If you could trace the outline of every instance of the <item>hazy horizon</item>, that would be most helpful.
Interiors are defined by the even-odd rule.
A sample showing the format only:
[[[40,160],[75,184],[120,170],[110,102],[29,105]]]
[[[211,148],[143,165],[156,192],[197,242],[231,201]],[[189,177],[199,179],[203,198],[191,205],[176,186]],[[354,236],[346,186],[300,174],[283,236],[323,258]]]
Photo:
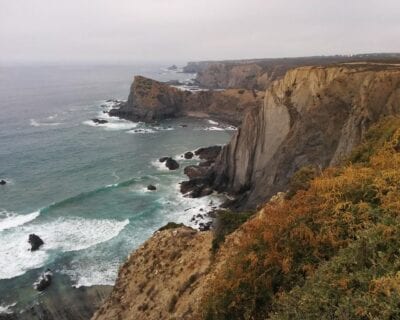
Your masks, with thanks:
[[[321,3],[317,0],[292,1],[286,0],[237,0],[201,1],[179,0],[121,1],[100,0],[96,1],[84,0],[57,1],[45,0],[38,2],[26,0],[0,0],[0,40],[2,44],[0,63],[5,64],[49,63],[80,64],[99,64],[166,63],[205,60],[220,60],[335,55],[386,52],[400,52],[398,37],[400,33],[400,2],[393,0],[355,0],[351,2],[340,0],[329,3]]]

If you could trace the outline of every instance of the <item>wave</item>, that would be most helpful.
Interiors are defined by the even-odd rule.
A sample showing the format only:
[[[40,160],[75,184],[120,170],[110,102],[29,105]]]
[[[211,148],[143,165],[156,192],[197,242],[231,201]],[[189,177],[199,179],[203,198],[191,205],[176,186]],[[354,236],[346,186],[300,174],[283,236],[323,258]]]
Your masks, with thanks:
[[[34,119],[30,119],[30,125],[34,127],[51,126],[57,126],[62,124],[63,123],[57,122],[38,122],[38,121]]]
[[[0,231],[1,231],[17,227],[25,224],[34,220],[40,215],[40,211],[33,212],[29,214],[21,215],[23,214],[17,214],[13,212],[9,212],[5,210],[0,210]]]
[[[32,224],[16,228],[4,235],[0,237],[0,270],[0,279],[9,279],[23,274],[29,270],[41,267],[48,263],[54,252],[63,252],[80,251],[110,240],[118,235],[129,223],[128,219],[121,221],[110,219],[87,219],[75,217],[61,217],[51,221],[38,224]],[[43,239],[44,243],[40,250],[30,253],[27,238],[30,233],[35,233]]]
[[[79,194],[52,204],[46,207],[41,209],[39,212],[44,214],[45,213],[49,212],[51,210],[65,206],[81,200],[95,195],[99,193],[107,191],[112,188],[115,188],[126,187],[132,184],[137,182],[140,178],[132,178],[132,179],[124,181],[119,183],[111,184],[101,187],[91,191],[83,192]]]
[[[8,305],[0,305],[0,314],[12,314],[12,312],[11,308],[15,306],[17,304],[16,302]]]
[[[208,123],[214,125],[218,125],[219,123],[215,121],[211,120],[208,120]]]
[[[83,121],[83,124],[88,126],[104,128],[105,130],[112,131],[130,130],[136,128],[138,125],[138,123],[131,122],[126,120],[113,120],[108,122],[103,124],[99,124],[94,122],[91,120],[85,120],[87,121]]]

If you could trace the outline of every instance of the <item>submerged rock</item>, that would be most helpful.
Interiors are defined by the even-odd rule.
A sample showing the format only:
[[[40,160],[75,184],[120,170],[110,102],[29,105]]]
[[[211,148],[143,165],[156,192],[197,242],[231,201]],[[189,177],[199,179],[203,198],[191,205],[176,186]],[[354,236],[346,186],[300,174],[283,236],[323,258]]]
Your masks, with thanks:
[[[185,159],[192,159],[194,155],[193,152],[189,151],[185,153],[184,156]]]
[[[169,157],[162,157],[159,159],[159,163],[160,161],[162,163],[166,161]]]
[[[39,249],[44,243],[42,239],[38,236],[35,234],[30,234],[29,237],[28,242],[30,243],[31,247],[30,251],[35,251]]]
[[[147,186],[147,188],[149,191],[153,191],[157,190],[156,186],[150,184],[150,185]]]
[[[179,163],[175,160],[173,158],[169,157],[165,162],[166,167],[170,170],[175,170],[179,168]]]
[[[43,291],[51,285],[53,274],[50,269],[48,269],[43,273],[42,273],[38,279],[33,285],[34,288],[38,291]]]
[[[107,120],[94,118],[95,119],[92,119],[93,122],[97,124],[105,124],[109,122]]]

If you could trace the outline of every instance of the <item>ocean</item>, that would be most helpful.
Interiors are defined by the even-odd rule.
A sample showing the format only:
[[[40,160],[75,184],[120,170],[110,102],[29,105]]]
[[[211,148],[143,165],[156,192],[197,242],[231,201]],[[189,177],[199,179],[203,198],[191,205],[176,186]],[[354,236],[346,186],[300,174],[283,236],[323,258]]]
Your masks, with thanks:
[[[33,289],[32,284],[45,269],[50,268],[54,273],[53,287],[84,287],[98,285],[112,285],[116,278],[119,266],[131,252],[169,221],[180,222],[190,225],[192,216],[218,203],[218,195],[194,200],[186,198],[179,193],[179,182],[184,180],[183,167],[197,161],[183,159],[182,153],[204,146],[227,143],[232,132],[207,119],[180,119],[168,120],[152,126],[108,117],[104,112],[112,106],[108,99],[126,99],[133,76],[139,74],[159,80],[186,80],[194,75],[168,71],[162,64],[134,66],[0,66],[0,179],[5,179],[8,183],[0,188],[0,312],[21,310],[35,303],[42,294]],[[46,244],[37,252],[29,252],[28,236],[32,233],[39,235]],[[157,159],[164,156],[173,156],[181,165],[179,170],[169,171]],[[96,125],[91,118],[106,118],[109,123]],[[158,190],[153,192],[146,190],[149,184],[155,185]]]

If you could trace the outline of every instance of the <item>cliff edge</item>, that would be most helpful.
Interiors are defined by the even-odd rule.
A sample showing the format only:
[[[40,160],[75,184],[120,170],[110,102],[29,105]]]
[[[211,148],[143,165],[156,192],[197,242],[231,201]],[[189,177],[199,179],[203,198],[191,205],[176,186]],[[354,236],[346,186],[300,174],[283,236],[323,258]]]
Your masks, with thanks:
[[[318,66],[297,68],[287,72],[283,79],[274,82],[266,92],[263,106],[250,111],[228,145],[224,147],[214,167],[214,187],[220,191],[227,191],[238,197],[233,206],[241,209],[246,208],[254,209],[258,205],[265,202],[273,195],[280,191],[284,191],[291,176],[302,167],[312,165],[321,169],[337,163],[340,159],[349,154],[350,150],[359,143],[369,127],[384,116],[400,114],[400,65],[390,64],[353,63],[322,67]]]

